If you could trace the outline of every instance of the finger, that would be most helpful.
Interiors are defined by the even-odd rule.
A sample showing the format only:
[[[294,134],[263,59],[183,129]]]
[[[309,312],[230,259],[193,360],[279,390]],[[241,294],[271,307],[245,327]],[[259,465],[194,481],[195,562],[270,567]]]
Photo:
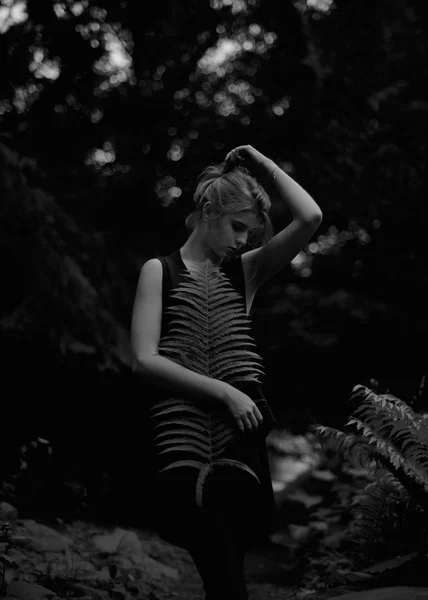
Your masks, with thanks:
[[[259,423],[262,423],[263,421],[263,416],[257,406],[255,406],[253,412]]]
[[[243,433],[244,433],[245,430],[243,422],[239,419],[237,421],[237,425],[240,432]]]
[[[242,421],[244,425],[245,430],[250,431],[252,431],[253,426],[249,418],[246,415],[242,417]]]
[[[259,423],[254,413],[253,412],[248,415],[248,418],[254,428],[258,428]]]

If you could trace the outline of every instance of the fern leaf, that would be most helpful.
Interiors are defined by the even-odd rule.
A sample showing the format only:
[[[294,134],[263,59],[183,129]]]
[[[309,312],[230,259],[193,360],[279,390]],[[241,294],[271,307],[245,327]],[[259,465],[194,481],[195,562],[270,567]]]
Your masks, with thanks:
[[[205,418],[206,414],[204,411],[195,406],[195,404],[180,402],[181,403],[174,404],[167,407],[162,410],[155,412],[156,408],[163,408],[159,405],[155,405],[152,409],[153,413],[152,417],[158,417],[177,412],[181,414],[185,411],[195,417]]]
[[[218,433],[213,433],[212,438],[212,443],[214,448],[215,448],[230,440],[235,438],[235,432],[231,430],[225,430],[221,429]]]
[[[237,334],[233,336],[228,333],[217,340],[213,341],[211,345],[211,350],[215,350],[221,347],[225,346],[226,348],[231,347],[232,344],[240,344],[240,346],[246,345],[251,346],[256,346],[255,342],[251,341],[248,335],[241,334]]]
[[[185,443],[183,443],[183,436],[174,438],[170,437],[166,439],[157,442],[157,447],[162,449],[162,446],[166,446],[170,452],[171,451],[177,449],[181,450],[186,446],[193,447],[199,451],[203,452],[205,457],[208,451],[210,453],[210,446],[206,442],[206,440],[201,440],[189,437],[187,438]],[[187,431],[185,435],[189,435]]]
[[[189,322],[187,318],[182,318],[182,315],[189,315],[189,318],[194,318],[194,311],[190,310],[186,310],[183,306],[181,310],[181,314],[177,315],[174,310],[174,320],[173,322],[175,327],[170,329],[169,333],[176,332],[174,333],[182,334],[184,328],[189,327]],[[186,334],[186,339],[191,339],[192,334],[194,341],[200,343],[201,339],[201,336],[206,336],[207,332],[205,327],[201,326],[198,321],[199,320],[193,319],[192,326],[188,333],[189,337],[188,338]],[[163,340],[162,343],[163,348],[166,342]]]
[[[213,466],[226,466],[239,469],[246,472],[256,479],[259,484],[261,482],[255,472],[244,463],[243,462],[231,459],[219,459],[213,462]]]
[[[219,457],[224,453],[224,449],[227,444],[237,438],[236,437],[236,430],[229,425],[226,430],[223,434],[219,428],[215,428],[212,436],[211,437],[211,454],[210,459],[213,460]]]
[[[212,470],[212,464],[206,464],[201,470],[199,474],[197,479],[195,488],[196,500],[196,505],[200,508],[202,508],[203,502],[203,490],[206,479],[208,475]]]
[[[166,436],[172,429],[170,428],[177,426],[182,426],[186,427],[188,435],[192,435],[195,431],[199,431],[201,434],[206,435],[206,426],[205,422],[196,422],[195,419],[191,420],[177,419],[172,419],[168,420],[164,420],[154,425],[153,428],[154,432],[157,429],[164,427],[168,427],[168,431],[165,431]]]
[[[363,549],[374,542],[379,536],[381,532],[382,521],[385,515],[387,507],[395,502],[399,496],[406,492],[403,487],[388,471],[379,470],[377,480],[366,485],[364,489],[357,493],[353,501],[355,507],[353,519],[348,527],[352,537]]]
[[[242,348],[237,350],[232,350],[225,352],[220,353],[217,358],[212,359],[210,367],[215,370],[217,364],[221,363],[223,360],[227,361],[230,359],[242,357],[243,352]],[[257,354],[248,350],[245,350],[245,356],[249,358],[255,359],[260,359],[260,356]],[[257,361],[253,361],[255,362],[251,364],[257,365]]]
[[[354,387],[351,398],[359,400],[360,404],[349,419],[345,426],[352,426],[356,432],[352,436],[327,427],[316,427],[318,434],[321,438],[321,443],[334,448],[346,455],[363,448],[368,457],[372,459],[372,467],[377,463],[377,468],[373,473],[377,477],[376,481],[369,483],[363,491],[353,497],[354,519],[351,524],[354,542],[367,549],[379,535],[384,517],[390,505],[396,505],[397,499],[406,502],[410,499],[423,507],[428,505],[428,435],[421,435],[421,429],[427,432],[426,423],[407,406],[404,402],[390,394],[377,394],[365,386],[358,385]]]
[[[229,382],[233,382],[236,374],[249,371],[252,366],[252,373],[259,373],[263,374],[263,370],[257,367],[256,363],[248,361],[249,362],[237,362],[232,364],[229,361],[228,365],[224,365],[218,366],[215,370],[216,378],[220,379],[229,379]],[[256,374],[254,379],[257,380]]]
[[[184,432],[180,429],[169,429],[169,430],[158,433],[154,438],[155,441],[160,440],[163,438],[167,437],[171,439],[171,443],[173,443],[173,438],[169,437],[176,434],[181,436]],[[189,436],[189,438],[193,438],[201,442],[206,443],[206,435],[203,429],[204,433],[199,433],[198,431],[194,431],[190,429],[186,429],[186,436]]]
[[[193,467],[199,470],[204,467],[204,463],[192,460],[181,460],[168,465],[160,470],[160,472],[162,472],[177,468],[188,467]]]
[[[218,267],[206,261],[203,265],[195,265],[191,273],[183,273],[183,281],[170,293],[177,303],[167,309],[171,319],[168,331],[159,344],[158,353],[196,372],[215,379],[222,380],[232,385],[242,381],[259,382],[259,376],[264,374],[261,356],[249,348],[257,346],[250,335],[251,329],[250,320],[245,310],[245,303]],[[155,432],[154,445],[163,471],[191,465],[200,471],[196,480],[195,493],[198,506],[202,506],[204,482],[214,466],[240,468],[258,479],[256,475],[246,464],[224,458],[226,450],[237,438],[238,433],[226,410],[210,409],[186,398],[172,398],[155,405],[151,412]],[[183,460],[183,452],[187,459]]]
[[[345,433],[339,430],[330,427],[320,426],[314,428],[318,435],[321,445],[324,450],[331,448],[335,453],[344,455],[351,465],[356,468],[366,468],[374,465],[374,461],[367,443],[353,435]]]
[[[176,445],[169,446],[163,450],[159,451],[158,455],[161,455],[172,452],[185,452],[195,454],[199,456],[203,459],[205,459],[207,453],[205,448],[200,448],[199,446],[190,444],[178,444]]]
[[[416,448],[419,452],[419,447],[411,443],[410,450],[406,448],[405,453],[401,454],[389,441],[380,439],[376,434],[376,432],[372,430],[359,420],[354,418],[351,422],[355,423],[358,429],[363,429],[363,435],[369,443],[375,446],[380,456],[384,457],[397,469],[402,469],[406,475],[418,483],[428,494],[428,470],[421,465],[418,459],[419,454],[416,454]]]

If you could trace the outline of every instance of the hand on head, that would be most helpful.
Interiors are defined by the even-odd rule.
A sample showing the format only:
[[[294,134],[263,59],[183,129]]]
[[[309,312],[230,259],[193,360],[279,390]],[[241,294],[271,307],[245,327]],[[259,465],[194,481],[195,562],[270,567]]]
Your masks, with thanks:
[[[270,161],[262,154],[251,145],[242,145],[232,149],[226,156],[225,159],[223,169],[225,173],[237,166],[243,167],[254,173],[260,171],[260,169],[263,165],[267,165]]]

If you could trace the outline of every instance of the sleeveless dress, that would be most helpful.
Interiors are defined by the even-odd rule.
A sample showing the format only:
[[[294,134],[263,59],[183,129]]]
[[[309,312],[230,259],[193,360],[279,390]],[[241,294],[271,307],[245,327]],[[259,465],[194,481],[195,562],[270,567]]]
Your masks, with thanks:
[[[213,473],[208,476],[205,486],[203,508],[197,507],[195,497],[195,484],[198,473],[192,468],[173,469],[163,473],[155,472],[155,498],[154,507],[156,528],[161,538],[170,543],[185,548],[189,548],[219,513],[226,517],[246,549],[264,540],[273,529],[275,517],[275,506],[265,438],[277,422],[263,394],[261,386],[258,382],[241,382],[235,386],[254,400],[263,416],[263,423],[256,431],[239,434],[238,440],[227,449],[224,457],[241,461],[253,470],[260,482],[246,473],[235,469],[220,469],[221,473]],[[158,256],[163,268],[162,291],[163,308],[162,312],[161,339],[168,331],[172,316],[165,312],[166,308],[178,303],[169,293],[183,280],[182,273],[189,273],[178,250],[167,256]],[[241,298],[245,310],[245,281],[241,256],[223,260],[220,268]],[[174,395],[170,391],[152,387],[150,406]]]

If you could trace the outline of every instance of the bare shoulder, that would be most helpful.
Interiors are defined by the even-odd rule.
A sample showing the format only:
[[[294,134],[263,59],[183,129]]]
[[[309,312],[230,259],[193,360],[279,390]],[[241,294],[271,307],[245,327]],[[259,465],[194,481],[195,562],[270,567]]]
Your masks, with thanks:
[[[146,261],[142,267],[140,273],[135,297],[134,310],[144,304],[151,302],[157,302],[162,294],[162,278],[163,274],[162,265],[159,259],[153,258]]]
[[[142,267],[140,273],[139,281],[139,285],[147,283],[156,283],[162,280],[162,265],[159,259],[155,258],[147,260]]]
[[[157,258],[153,258],[146,261],[143,265],[140,271],[136,292],[135,301],[134,305],[137,305],[152,298],[156,298],[162,291],[162,278],[163,272],[161,263]]]

